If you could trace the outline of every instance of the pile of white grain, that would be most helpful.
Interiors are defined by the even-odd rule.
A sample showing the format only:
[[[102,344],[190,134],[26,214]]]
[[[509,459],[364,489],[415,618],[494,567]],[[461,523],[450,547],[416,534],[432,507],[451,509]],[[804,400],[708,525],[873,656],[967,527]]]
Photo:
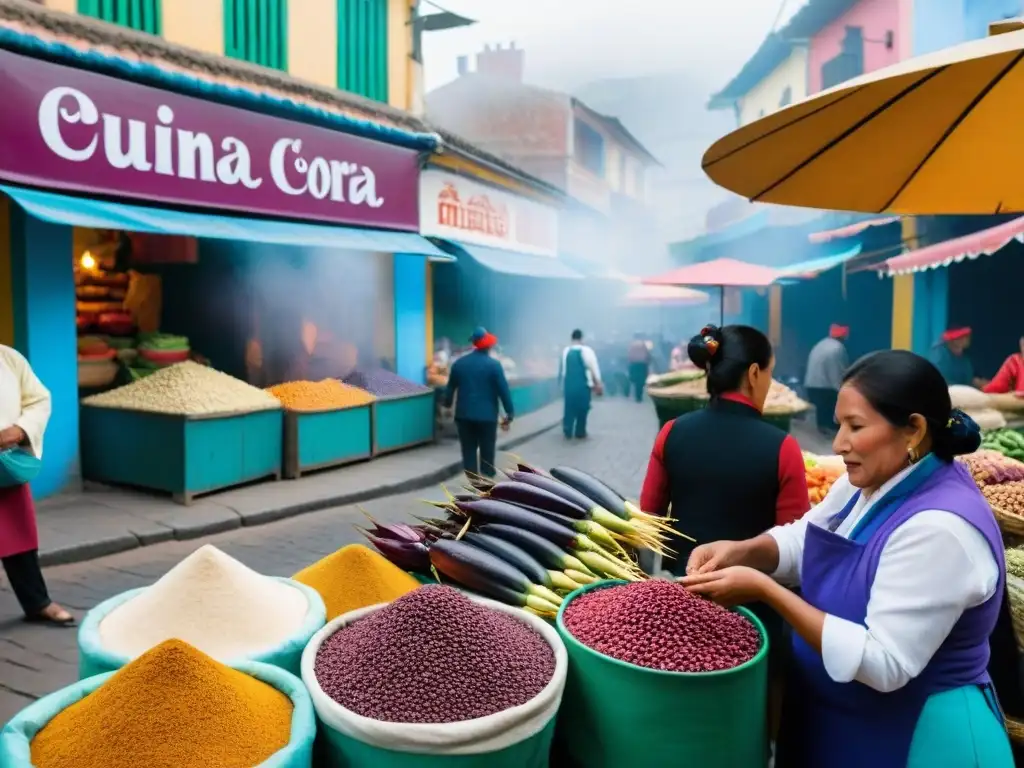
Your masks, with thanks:
[[[211,545],[204,545],[182,561],[145,591],[114,609],[99,625],[100,640],[106,650],[134,658],[168,639],[180,639],[218,660],[225,662],[272,650],[299,630],[309,609],[307,598],[299,589],[256,572]]]
[[[272,395],[224,373],[191,361],[186,361],[162,369],[144,378],[124,386],[85,398],[83,405],[181,415],[204,415],[278,409],[282,404]]]

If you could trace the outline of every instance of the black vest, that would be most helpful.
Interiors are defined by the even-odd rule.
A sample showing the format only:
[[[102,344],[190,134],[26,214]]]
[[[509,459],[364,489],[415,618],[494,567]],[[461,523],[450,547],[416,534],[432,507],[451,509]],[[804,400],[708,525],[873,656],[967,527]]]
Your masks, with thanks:
[[[787,433],[764,421],[754,407],[734,401],[715,399],[705,409],[679,417],[671,428],[664,445],[663,461],[670,481],[671,512],[678,530],[702,544],[720,540],[743,540],[757,536],[775,524],[777,499],[779,492],[779,452]],[[675,574],[682,575],[689,555],[696,544],[677,539],[673,546],[679,551],[675,563],[665,563]]]

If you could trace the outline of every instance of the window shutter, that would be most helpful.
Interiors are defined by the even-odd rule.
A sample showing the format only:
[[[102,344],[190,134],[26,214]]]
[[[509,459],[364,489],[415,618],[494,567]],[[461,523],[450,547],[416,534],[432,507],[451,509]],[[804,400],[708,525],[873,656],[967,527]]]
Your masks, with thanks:
[[[388,97],[388,25],[387,0],[338,0],[338,58],[337,84],[340,89],[352,92],[374,100],[386,102]]]
[[[155,35],[161,35],[161,0],[78,0],[78,10],[80,14],[118,25]]]
[[[273,69],[287,70],[287,0],[224,0],[225,54],[229,57],[246,61]]]

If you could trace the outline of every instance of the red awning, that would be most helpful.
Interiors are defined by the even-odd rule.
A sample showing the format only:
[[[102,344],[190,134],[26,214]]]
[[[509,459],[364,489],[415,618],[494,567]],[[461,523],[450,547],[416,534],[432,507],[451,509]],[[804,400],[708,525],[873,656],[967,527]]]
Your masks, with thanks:
[[[642,282],[647,285],[704,286],[733,287],[766,287],[772,285],[779,276],[779,271],[768,267],[748,263],[732,259],[724,258],[682,267],[662,275],[651,278],[645,278]]]
[[[889,225],[900,221],[902,217],[894,216],[862,221],[840,228],[810,234],[808,238],[811,243],[818,244],[828,242],[839,239],[851,237],[856,235],[871,227]]]
[[[947,266],[953,263],[995,253],[1012,241],[1024,242],[1024,216],[1000,225],[964,236],[951,239],[888,259],[885,263],[885,270],[889,277]]]

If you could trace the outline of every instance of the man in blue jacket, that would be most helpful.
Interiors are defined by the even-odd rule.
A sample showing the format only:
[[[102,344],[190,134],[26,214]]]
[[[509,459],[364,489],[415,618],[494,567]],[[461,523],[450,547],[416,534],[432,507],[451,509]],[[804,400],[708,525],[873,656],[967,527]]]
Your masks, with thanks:
[[[461,448],[464,471],[471,482],[477,483],[481,478],[493,479],[496,474],[495,464],[497,431],[499,423],[499,401],[505,413],[500,428],[508,430],[514,415],[509,387],[501,363],[490,355],[490,350],[497,344],[498,338],[481,327],[476,329],[470,339],[475,351],[455,361],[451,368],[444,400],[444,408],[450,408],[455,401],[455,419]]]

